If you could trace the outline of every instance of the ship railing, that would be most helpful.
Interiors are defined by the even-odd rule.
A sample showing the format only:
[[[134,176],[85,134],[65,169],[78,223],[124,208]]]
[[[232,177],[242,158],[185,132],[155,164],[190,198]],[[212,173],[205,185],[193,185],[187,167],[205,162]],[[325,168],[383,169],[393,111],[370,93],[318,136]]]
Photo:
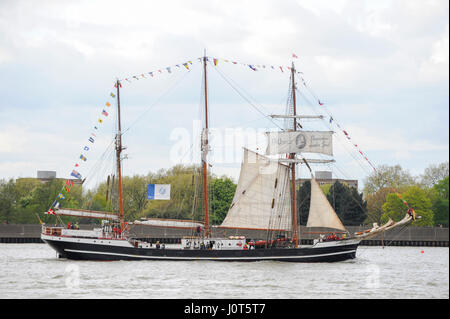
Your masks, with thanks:
[[[42,234],[46,235],[57,236],[61,236],[64,228],[59,226],[47,226],[43,225],[42,228]]]

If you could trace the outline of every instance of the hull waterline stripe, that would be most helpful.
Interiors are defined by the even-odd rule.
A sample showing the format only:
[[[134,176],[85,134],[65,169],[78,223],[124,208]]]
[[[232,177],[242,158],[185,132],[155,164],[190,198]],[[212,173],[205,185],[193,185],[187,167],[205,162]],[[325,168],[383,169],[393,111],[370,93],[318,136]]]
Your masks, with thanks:
[[[82,253],[93,254],[108,255],[128,257],[148,259],[169,259],[192,260],[220,260],[243,259],[247,260],[256,259],[283,259],[306,258],[312,258],[329,256],[345,254],[355,253],[357,249],[339,252],[322,254],[315,255],[295,256],[267,256],[245,257],[186,257],[154,256],[145,256],[129,254],[114,253],[94,251],[77,250],[69,249],[63,249],[67,252]]]

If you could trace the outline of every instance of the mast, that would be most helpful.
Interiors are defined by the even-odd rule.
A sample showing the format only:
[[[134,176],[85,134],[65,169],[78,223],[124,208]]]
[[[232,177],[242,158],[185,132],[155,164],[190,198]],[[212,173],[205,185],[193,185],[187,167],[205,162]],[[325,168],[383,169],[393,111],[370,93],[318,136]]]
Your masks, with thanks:
[[[291,166],[291,170],[292,178],[291,176],[292,192],[292,214],[293,232],[292,237],[294,244],[297,249],[298,245],[298,224],[297,219],[296,196],[296,178],[295,167],[296,163],[292,161]],[[293,61],[292,63],[291,74],[292,82],[291,86],[292,86],[293,110],[293,130],[295,131],[297,130],[296,105],[295,82],[295,69]],[[295,159],[295,153],[290,153],[290,159]]]
[[[205,125],[204,134],[202,140],[203,147],[202,162],[203,183],[204,203],[204,220],[205,230],[204,237],[210,237],[209,219],[208,202],[207,179],[207,164],[208,142],[208,114],[207,91],[207,75],[206,64],[207,60],[206,53],[206,49],[204,58],[203,56],[204,78],[204,86],[205,108]]]
[[[121,134],[121,128],[120,105],[120,92],[119,87],[121,87],[120,81],[118,79],[116,83],[117,93],[118,126],[118,130],[116,136],[116,157],[118,176],[119,203],[119,214],[121,230],[122,232],[124,229],[124,221],[123,200],[123,187],[122,183],[121,162],[121,153],[123,149],[122,145]]]

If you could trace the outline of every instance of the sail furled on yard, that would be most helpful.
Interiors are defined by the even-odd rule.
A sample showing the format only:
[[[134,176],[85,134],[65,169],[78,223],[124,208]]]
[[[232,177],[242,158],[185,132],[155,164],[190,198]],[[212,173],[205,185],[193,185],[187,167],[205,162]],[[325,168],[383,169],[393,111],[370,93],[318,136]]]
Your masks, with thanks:
[[[333,156],[332,141],[332,131],[284,131],[282,132],[267,132],[268,144],[266,151],[266,155],[270,155],[292,153],[318,153]]]
[[[311,194],[310,207],[308,219],[307,223],[307,227],[322,227],[338,229],[345,231],[347,231],[331,205],[325,195],[322,191],[317,181],[313,177],[311,180]]]
[[[226,217],[220,227],[233,228],[258,229],[286,230],[290,231],[292,227],[290,191],[289,182],[289,167],[247,149],[244,149],[244,156],[238,183],[232,203]]]

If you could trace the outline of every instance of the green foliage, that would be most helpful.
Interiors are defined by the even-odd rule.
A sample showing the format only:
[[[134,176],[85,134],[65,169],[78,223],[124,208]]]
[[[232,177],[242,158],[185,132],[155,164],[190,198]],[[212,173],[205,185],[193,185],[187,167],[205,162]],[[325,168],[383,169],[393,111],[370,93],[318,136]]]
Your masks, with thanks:
[[[441,225],[448,228],[449,222],[449,177],[447,176],[434,185],[432,189],[433,193],[432,200],[433,204],[432,205],[432,209],[434,213],[434,221],[435,225]]]
[[[432,203],[426,191],[417,186],[411,186],[406,191],[401,194],[402,198],[407,202],[409,207],[413,208],[417,216],[422,216],[418,219],[411,225],[418,226],[434,226],[433,218]],[[389,194],[386,199],[386,203],[382,206],[384,213],[382,217],[382,223],[387,222],[389,217],[395,221],[399,221],[404,217],[408,210],[408,208],[398,196],[397,194]]]
[[[368,176],[365,181],[364,193],[367,195],[376,193],[379,190],[383,188],[387,188],[402,189],[416,184],[415,178],[409,174],[409,172],[402,169],[400,165],[390,166],[386,165],[382,165],[376,169],[377,171]]]
[[[376,223],[380,226],[382,223],[382,217],[384,213],[382,206],[386,201],[387,196],[392,193],[398,192],[393,188],[380,188],[376,193],[372,194],[368,194],[365,198],[367,202],[368,215],[365,224],[369,224]]]
[[[225,217],[228,211],[235,193],[236,186],[231,179],[225,176],[220,177],[222,178],[216,178],[212,180],[211,185],[212,196],[211,205],[212,215],[211,222],[214,224],[221,224]]]
[[[359,225],[363,223],[367,216],[367,203],[363,199],[363,193],[359,194],[356,189],[336,181],[332,186],[327,197],[328,200],[333,207],[343,224],[348,226],[355,225]]]

